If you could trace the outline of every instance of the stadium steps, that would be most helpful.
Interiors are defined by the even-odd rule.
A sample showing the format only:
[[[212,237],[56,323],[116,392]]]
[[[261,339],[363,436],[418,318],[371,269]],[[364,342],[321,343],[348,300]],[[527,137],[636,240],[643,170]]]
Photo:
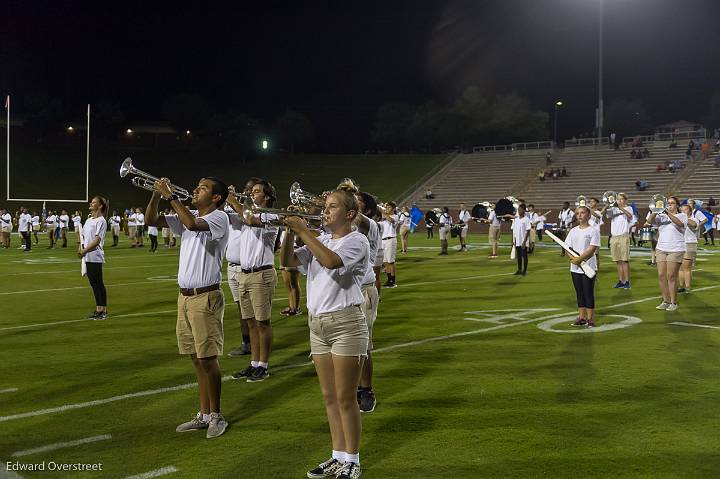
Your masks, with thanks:
[[[710,196],[718,196],[718,185],[720,185],[720,168],[714,166],[716,156],[711,156],[706,159],[701,161],[684,182],[676,188],[677,194],[680,198],[686,198],[688,197],[701,199],[705,205]]]

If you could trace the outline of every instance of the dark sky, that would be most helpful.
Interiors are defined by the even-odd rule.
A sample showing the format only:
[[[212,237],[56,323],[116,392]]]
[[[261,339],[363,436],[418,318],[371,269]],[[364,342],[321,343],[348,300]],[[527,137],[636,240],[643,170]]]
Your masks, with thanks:
[[[598,0],[517,0],[309,1],[215,2],[209,2],[40,2],[28,0],[5,2],[0,25],[0,93],[9,92],[19,99],[31,92],[45,92],[82,111],[83,104],[109,98],[121,105],[129,119],[161,119],[163,99],[179,92],[197,93],[206,97],[213,111],[246,112],[269,123],[289,106],[311,117],[323,145],[341,149],[364,149],[374,113],[380,104],[399,100],[418,105],[428,100],[452,101],[465,86],[478,83],[488,95],[515,90],[529,98],[534,107],[551,112],[556,98],[566,102],[560,117],[561,137],[592,129],[597,98]],[[720,76],[720,0],[605,0],[605,98],[640,98],[655,122],[701,119]]]

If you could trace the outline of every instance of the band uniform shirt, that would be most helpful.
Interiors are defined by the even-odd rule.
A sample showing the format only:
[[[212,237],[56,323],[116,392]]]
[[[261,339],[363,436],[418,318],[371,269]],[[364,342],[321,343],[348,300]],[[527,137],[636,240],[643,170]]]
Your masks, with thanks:
[[[111,227],[119,227],[120,225],[121,219],[119,215],[115,215],[110,218],[110,223]]]
[[[48,216],[45,221],[46,225],[49,229],[54,229],[57,225],[57,216],[53,214],[53,215]]]
[[[716,214],[713,219],[715,228],[716,230],[720,231],[720,213],[718,214]]]
[[[395,237],[397,234],[397,223],[398,219],[397,215],[394,214],[389,217],[396,221],[394,223],[384,217],[380,222],[382,225],[382,237],[383,239]]]
[[[544,224],[547,218],[543,215],[537,215],[535,220],[536,230],[540,231],[544,230]]]
[[[405,212],[401,212],[399,216],[398,217],[398,222],[400,227],[410,227],[411,225],[411,216],[409,213]]]
[[[240,265],[242,269],[258,268],[263,266],[274,265],[274,249],[279,229],[275,226],[251,226],[246,223],[241,215],[233,211],[228,214],[231,225],[226,255],[228,263]],[[263,223],[279,219],[278,215],[263,213],[253,215]]]
[[[501,224],[494,210],[490,210],[489,214],[488,215],[488,219],[490,222],[490,226],[492,227],[499,228]]]
[[[316,259],[308,247],[304,246],[295,250],[295,254],[300,263],[299,268],[300,272],[307,275],[307,304],[308,312],[314,316],[339,311],[351,306],[364,304],[364,299],[361,289],[362,281],[366,271],[369,253],[369,242],[365,235],[357,231],[353,231],[341,238],[333,239],[330,234],[321,235],[317,239],[326,247],[337,254],[341,258],[343,264],[340,268],[328,269],[322,266]]]
[[[582,229],[579,225],[571,229],[564,241],[576,252],[580,255],[591,246],[595,246],[599,248],[601,245],[599,228],[592,226]],[[594,254],[584,262],[595,271],[597,271],[597,255]],[[580,266],[571,263],[570,271],[583,274],[583,270]]]
[[[699,238],[704,230],[704,225],[707,221],[707,217],[698,209],[697,209],[692,213],[692,217],[696,222],[698,226],[695,232],[697,237]]]
[[[442,213],[444,214],[440,215],[439,222],[441,228],[444,227],[450,227],[452,224],[452,218],[450,214],[448,213]]]
[[[68,215],[60,215],[59,218],[59,225],[61,229],[66,228],[67,228],[69,223],[70,219]]]
[[[619,207],[610,207],[606,213],[608,218],[611,219],[611,236],[619,236],[624,235],[629,233],[631,222]],[[627,207],[623,209],[627,211]]]
[[[469,223],[472,217],[469,211],[467,210],[461,210],[459,213],[459,218],[458,218],[463,224],[463,228],[467,228],[469,227],[468,223]]]
[[[538,214],[534,212],[526,212],[526,217],[528,217],[532,229],[535,229],[536,227],[537,218]]]
[[[103,215],[96,218],[88,218],[85,223],[82,236],[84,243],[83,248],[97,237],[100,237],[100,242],[94,250],[85,254],[84,258],[86,262],[93,263],[105,263],[104,250],[104,240],[107,227],[107,223]]]
[[[230,225],[228,215],[222,211],[217,209],[201,217],[209,225],[209,231],[191,231],[184,226],[177,215],[166,215],[165,218],[168,225],[173,232],[181,236],[180,255],[178,277],[178,283],[180,287],[189,289],[206,287],[220,283],[222,278],[222,264],[229,237]],[[198,216],[197,210],[191,210],[192,215]]]
[[[512,228],[513,234],[513,238],[514,246],[524,246],[523,242],[525,238],[526,234],[531,228],[530,220],[526,215],[522,217],[516,217],[513,221]]]
[[[6,213],[0,216],[0,227],[5,228],[12,226],[12,217],[10,213]]]
[[[145,223],[144,222],[145,217],[143,213],[137,213],[135,216],[136,227],[137,226],[144,226]]]
[[[130,213],[132,214],[128,215],[128,226],[131,227],[135,227],[136,225],[136,214],[134,213]]]
[[[374,283],[376,279],[374,268],[381,242],[379,227],[375,221],[368,219],[369,225],[368,232],[366,236],[368,240],[369,246],[367,268],[363,277],[361,284],[365,284]]]
[[[38,215],[34,215],[31,219],[33,228],[41,226],[40,225],[40,218]]]
[[[604,223],[604,222],[601,216],[599,217],[592,213],[597,212],[597,210],[591,210],[591,211],[588,222],[592,226],[599,229]]]
[[[684,236],[686,244],[691,243],[698,244],[698,232],[700,228],[698,220],[695,218],[693,213],[693,216],[688,219],[693,219],[696,223],[696,227],[691,227],[688,221],[684,231]]]
[[[561,227],[566,229],[571,227],[574,217],[574,212],[570,209],[562,209],[559,214],[559,222]]]
[[[155,226],[149,226],[148,229],[148,235],[151,236],[158,236],[158,228]]]
[[[24,213],[19,216],[18,223],[18,231],[21,232],[27,232],[31,231],[31,223],[32,219],[31,215],[27,214],[28,213]]]
[[[655,222],[658,226],[659,235],[657,243],[656,250],[670,253],[686,251],[685,230],[687,227],[687,216],[683,213],[679,213],[675,216],[683,223],[684,227],[678,227],[672,221],[666,213],[656,215]]]

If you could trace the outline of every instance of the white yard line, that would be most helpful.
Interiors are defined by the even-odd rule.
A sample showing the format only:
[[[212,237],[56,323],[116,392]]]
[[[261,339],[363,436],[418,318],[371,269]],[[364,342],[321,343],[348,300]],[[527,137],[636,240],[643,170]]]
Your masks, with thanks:
[[[26,290],[5,292],[1,292],[0,295],[9,295],[31,293],[49,292],[60,291],[65,291],[79,289],[86,289],[90,287],[86,285],[81,286],[60,288],[43,289],[35,290]],[[107,284],[106,287],[113,287],[134,285],[147,284],[157,284],[160,282],[157,280],[153,281],[147,281],[127,283]],[[79,275],[79,268],[77,271]]]
[[[720,326],[716,326],[708,325],[698,324],[683,322],[672,322],[668,324],[680,326],[685,326],[701,328],[716,329],[720,329]]]
[[[10,273],[2,276],[15,276],[26,275],[47,274],[70,273],[75,273],[80,272],[78,268],[68,270],[46,271],[39,271],[16,273]],[[132,266],[104,267],[102,271],[113,270],[126,269],[149,268],[156,268],[159,266],[163,266],[156,263],[151,264],[147,264]],[[178,262],[176,260],[167,264],[169,266],[173,265]]]
[[[7,389],[2,389],[0,390],[0,394],[6,393],[17,392],[18,390],[18,388],[5,388]]]
[[[173,466],[167,466],[162,468],[140,474],[125,477],[124,479],[149,479],[177,472],[179,470]]]
[[[80,445],[106,440],[109,440],[113,437],[109,434],[105,434],[66,442],[51,444],[31,449],[16,452],[11,455],[14,457],[19,457],[61,449],[73,447]]]

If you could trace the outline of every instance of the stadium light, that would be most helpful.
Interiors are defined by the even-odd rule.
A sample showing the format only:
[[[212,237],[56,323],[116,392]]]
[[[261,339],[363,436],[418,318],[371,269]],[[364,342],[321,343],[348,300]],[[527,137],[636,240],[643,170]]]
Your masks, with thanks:
[[[555,104],[554,113],[554,137],[553,135],[555,145],[557,145],[557,132],[558,116],[558,112],[559,108],[563,105],[562,101],[558,100]]]
[[[73,133],[74,131],[74,127],[72,126],[68,126],[67,129],[68,133]]]
[[[556,103],[556,107],[557,105],[558,107],[563,105],[563,102],[561,101],[557,101]]]
[[[267,139],[263,139],[261,142],[261,148],[263,151],[267,151],[269,148],[269,142]]]
[[[132,135],[133,134],[133,130],[129,128],[126,130],[126,134],[128,135]]]
[[[185,134],[187,135],[185,136],[191,136],[191,132],[190,130],[186,130]]]

